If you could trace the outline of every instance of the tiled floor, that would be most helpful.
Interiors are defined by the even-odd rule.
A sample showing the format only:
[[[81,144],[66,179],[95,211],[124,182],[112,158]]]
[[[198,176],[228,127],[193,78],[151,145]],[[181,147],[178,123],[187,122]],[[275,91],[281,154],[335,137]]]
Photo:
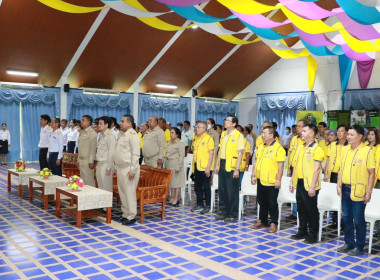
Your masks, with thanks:
[[[113,221],[111,225],[103,223],[101,219],[85,220],[81,229],[76,228],[74,220],[64,215],[61,220],[56,218],[54,204],[50,204],[49,209],[44,211],[40,202],[29,203],[27,191],[21,200],[14,189],[9,194],[6,189],[6,167],[2,166],[0,172],[0,280],[15,279],[181,279],[352,279],[380,279],[380,242],[375,239],[372,254],[359,257],[350,257],[345,254],[336,253],[336,248],[343,244],[342,238],[338,239],[335,231],[324,229],[322,242],[315,245],[307,245],[300,241],[293,241],[288,237],[296,231],[296,223],[283,220],[281,231],[275,234],[268,234],[265,229],[253,230],[249,228],[256,218],[252,198],[248,205],[244,218],[238,223],[230,224],[214,221],[214,214],[192,214],[188,206],[176,208],[168,207],[165,220],[161,221],[157,215],[147,216],[143,224],[137,224],[127,227]],[[117,207],[112,214],[116,218],[120,213]],[[285,209],[284,216],[289,215],[289,209]]]

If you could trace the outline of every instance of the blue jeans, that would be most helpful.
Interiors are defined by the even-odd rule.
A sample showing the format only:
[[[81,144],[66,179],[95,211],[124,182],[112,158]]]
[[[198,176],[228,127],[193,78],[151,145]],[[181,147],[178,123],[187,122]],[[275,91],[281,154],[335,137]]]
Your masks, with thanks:
[[[343,184],[342,189],[342,211],[343,215],[342,220],[345,235],[344,239],[346,244],[350,247],[356,247],[360,250],[364,249],[366,234],[366,227],[365,218],[364,214],[366,205],[363,201],[352,201],[350,197],[351,189],[346,187]],[[354,224],[356,231],[356,243],[354,237]]]

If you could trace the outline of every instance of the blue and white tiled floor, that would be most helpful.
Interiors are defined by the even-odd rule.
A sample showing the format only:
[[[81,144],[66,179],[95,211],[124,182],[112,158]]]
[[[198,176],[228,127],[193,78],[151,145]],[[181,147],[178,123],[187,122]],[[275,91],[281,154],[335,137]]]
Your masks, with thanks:
[[[283,220],[281,231],[275,234],[268,234],[266,229],[252,230],[250,227],[256,218],[253,200],[248,205],[244,218],[237,223],[229,224],[214,221],[214,214],[191,214],[189,203],[184,207],[175,208],[167,207],[165,220],[161,221],[158,215],[146,216],[144,223],[126,227],[115,221],[107,225],[102,218],[85,220],[81,229],[76,228],[73,219],[64,215],[59,219],[55,217],[55,205],[51,203],[48,210],[44,211],[40,202],[35,200],[33,204],[29,204],[27,191],[21,200],[14,189],[9,194],[6,189],[6,171],[9,165],[0,167],[0,280],[15,279],[181,279],[305,279],[380,279],[380,242],[375,239],[372,254],[359,257],[351,257],[345,254],[336,253],[336,248],[344,243],[342,238],[338,239],[335,230],[324,229],[322,243],[307,245],[300,241],[291,240],[290,235],[296,232],[296,223]],[[116,218],[120,213],[116,205],[112,215]],[[289,215],[289,209],[285,209],[284,216]]]

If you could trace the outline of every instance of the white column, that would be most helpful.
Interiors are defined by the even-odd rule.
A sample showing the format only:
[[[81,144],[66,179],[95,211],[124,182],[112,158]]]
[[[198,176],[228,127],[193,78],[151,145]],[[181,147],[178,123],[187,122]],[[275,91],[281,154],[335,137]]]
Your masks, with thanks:
[[[191,121],[191,126],[195,126],[196,116],[196,99],[195,97],[191,97],[191,119],[190,123]]]
[[[133,104],[133,115],[137,126],[140,126],[138,118],[138,87],[138,83],[134,83],[134,87]]]
[[[61,107],[61,111],[60,118],[63,119],[67,119],[67,94],[68,93],[64,92],[64,84],[68,83],[67,82],[67,77],[62,77],[60,89],[60,95]]]

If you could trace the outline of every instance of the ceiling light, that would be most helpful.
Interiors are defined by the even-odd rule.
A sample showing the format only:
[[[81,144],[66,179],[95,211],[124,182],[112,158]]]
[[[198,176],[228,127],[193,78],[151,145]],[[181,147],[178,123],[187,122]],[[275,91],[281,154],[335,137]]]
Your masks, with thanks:
[[[179,88],[175,85],[171,85],[167,84],[156,83],[156,86],[160,88],[176,89]]]
[[[194,24],[191,28],[194,29],[198,28],[198,26]]]
[[[32,72],[18,71],[12,70],[8,70],[5,72],[9,75],[27,76],[32,77],[37,77],[38,75],[38,73]]]
[[[87,94],[102,95],[119,95],[119,91],[115,90],[102,89],[94,88],[82,88],[83,90],[83,94]]]
[[[172,94],[158,93],[150,93],[150,97],[152,98],[161,99],[166,99],[179,100],[181,96]]]
[[[216,103],[227,104],[231,101],[227,99],[217,98],[205,98],[205,102],[212,103]]]
[[[22,83],[6,82],[0,82],[0,86],[1,88],[18,89],[29,89],[38,90],[42,90],[44,89],[43,85],[39,84]]]

